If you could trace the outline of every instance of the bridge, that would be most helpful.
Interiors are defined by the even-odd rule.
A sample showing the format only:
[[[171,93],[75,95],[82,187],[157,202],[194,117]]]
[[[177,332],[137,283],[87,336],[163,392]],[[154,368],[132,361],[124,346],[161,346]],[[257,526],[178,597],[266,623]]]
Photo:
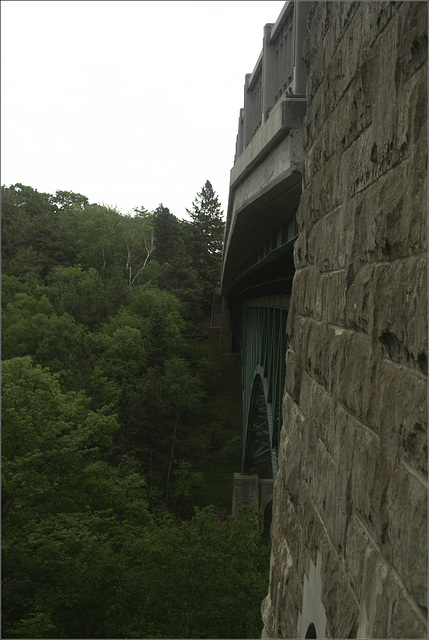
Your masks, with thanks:
[[[232,351],[241,352],[243,391],[243,433],[241,474],[235,474],[234,485],[233,512],[243,504],[254,504],[263,511],[267,502],[267,482],[272,484],[277,472],[279,435],[282,419],[282,401],[285,376],[286,326],[294,270],[293,249],[298,230],[295,216],[301,195],[303,152],[303,119],[306,109],[305,91],[307,78],[302,53],[308,8],[308,2],[286,2],[275,24],[265,24],[262,50],[252,73],[245,76],[244,107],[240,110],[235,159],[231,174],[224,246],[221,292],[228,309]],[[259,493],[255,488],[255,478],[260,478]],[[262,494],[266,497],[260,502],[257,496]]]

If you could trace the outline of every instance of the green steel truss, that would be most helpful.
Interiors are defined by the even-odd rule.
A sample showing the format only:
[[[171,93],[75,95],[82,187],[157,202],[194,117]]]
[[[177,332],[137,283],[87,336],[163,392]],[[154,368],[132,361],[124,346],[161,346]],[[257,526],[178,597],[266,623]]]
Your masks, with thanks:
[[[282,402],[286,368],[285,364],[286,342],[286,322],[289,305],[289,296],[272,296],[242,302],[242,357],[243,379],[243,434],[242,473],[248,473],[263,469],[271,472],[274,479],[278,468],[278,449],[282,415]]]

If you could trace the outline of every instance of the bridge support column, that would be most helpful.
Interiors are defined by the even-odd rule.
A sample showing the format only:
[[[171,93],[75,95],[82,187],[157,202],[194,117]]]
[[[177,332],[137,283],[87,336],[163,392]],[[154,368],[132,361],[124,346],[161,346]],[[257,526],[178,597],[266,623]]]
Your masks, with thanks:
[[[258,474],[247,475],[239,473],[234,473],[233,497],[232,506],[232,515],[238,516],[240,508],[244,506],[252,506],[261,513],[260,528],[262,531],[264,527],[264,513],[267,506],[272,499],[273,491],[273,480],[269,479],[259,479]]]
[[[246,475],[239,473],[234,473],[233,497],[232,510],[232,515],[237,515],[241,507],[249,505],[254,507],[259,510],[259,479],[257,474],[250,475]]]

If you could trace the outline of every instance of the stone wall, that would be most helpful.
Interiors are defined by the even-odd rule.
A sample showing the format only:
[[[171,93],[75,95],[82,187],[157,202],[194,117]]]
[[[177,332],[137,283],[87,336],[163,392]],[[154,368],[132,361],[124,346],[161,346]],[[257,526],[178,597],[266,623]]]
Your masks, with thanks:
[[[427,99],[427,2],[314,2],[310,9],[304,56],[309,69],[302,197],[298,213],[299,236],[295,246],[295,273],[288,325],[287,371],[278,473],[274,492],[271,565],[269,593],[262,606],[265,637],[325,637],[427,638]]]

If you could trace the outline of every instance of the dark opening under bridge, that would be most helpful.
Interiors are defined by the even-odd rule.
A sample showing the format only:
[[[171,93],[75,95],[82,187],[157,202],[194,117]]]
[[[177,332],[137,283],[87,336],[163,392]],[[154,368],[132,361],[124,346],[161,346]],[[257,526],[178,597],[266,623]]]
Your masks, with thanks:
[[[225,344],[225,310],[229,313],[230,342],[232,351],[241,352],[243,389],[243,437],[241,474],[235,474],[233,512],[243,504],[255,504],[263,511],[277,471],[279,433],[282,421],[282,401],[285,377],[286,324],[294,270],[293,249],[297,232],[296,215],[301,193],[301,170],[303,159],[303,119],[306,109],[305,90],[307,78],[302,53],[308,8],[307,2],[288,2],[284,7],[276,23],[265,25],[263,48],[252,74],[245,75],[244,106],[240,111],[235,160],[230,177],[229,199],[225,234],[221,292],[225,302],[222,324],[223,344]],[[261,480],[258,492],[255,487],[255,477]]]

